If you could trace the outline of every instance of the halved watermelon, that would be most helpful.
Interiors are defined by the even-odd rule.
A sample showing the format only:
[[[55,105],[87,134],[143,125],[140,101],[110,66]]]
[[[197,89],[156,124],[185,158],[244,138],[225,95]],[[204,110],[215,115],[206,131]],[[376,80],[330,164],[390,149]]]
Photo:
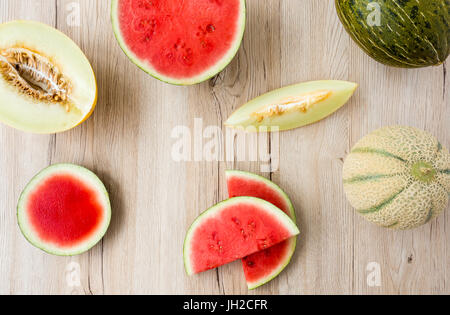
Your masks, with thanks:
[[[199,216],[188,230],[184,245],[184,260],[186,271],[190,275],[212,269],[260,251],[279,243],[299,233],[295,224],[285,213],[270,203],[261,199],[250,197],[237,197],[222,202],[211,208]]]
[[[265,250],[253,254],[242,259],[243,266],[247,284],[249,289],[254,289],[270,281],[280,274],[283,269],[288,265],[295,251],[296,245],[296,237],[291,238]],[[226,174],[229,196],[230,198],[242,196],[249,196],[263,199],[273,204],[290,216],[293,221],[296,221],[295,211],[291,201],[287,195],[281,188],[271,181],[258,175],[246,172],[234,170],[227,170]]]
[[[100,241],[106,232],[110,222],[111,210],[108,194],[103,184],[95,174],[85,168],[70,164],[56,164],[43,170],[32,179],[21,194],[17,208],[18,223],[23,234],[30,243],[46,252],[56,255],[67,256],[80,254],[88,250]]]
[[[112,0],[112,22],[115,35],[121,47],[132,62],[149,74],[161,80],[172,84],[185,85],[195,84],[206,80],[215,75],[228,65],[239,49],[245,28],[245,0],[188,0],[184,1],[174,0]]]

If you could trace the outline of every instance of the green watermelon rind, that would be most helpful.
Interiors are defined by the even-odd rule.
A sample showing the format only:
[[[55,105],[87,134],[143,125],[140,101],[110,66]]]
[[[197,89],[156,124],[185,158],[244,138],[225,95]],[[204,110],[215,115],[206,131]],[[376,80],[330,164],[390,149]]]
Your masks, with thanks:
[[[298,235],[300,232],[295,224],[290,217],[281,210],[272,204],[262,199],[251,197],[236,197],[225,200],[219,203],[205,211],[194,221],[188,230],[185,239],[183,249],[184,266],[187,274],[190,276],[194,274],[190,260],[190,250],[189,246],[192,242],[192,238],[196,229],[206,220],[212,217],[222,210],[227,208],[229,206],[241,203],[250,203],[254,205],[259,205],[261,209],[271,214],[275,219],[279,219],[283,226],[293,234],[291,235]]]
[[[217,64],[201,74],[191,78],[179,79],[171,78],[161,74],[150,66],[141,62],[137,56],[132,51],[128,49],[126,44],[121,34],[118,18],[118,2],[121,0],[112,0],[111,9],[111,18],[114,34],[118,42],[120,47],[127,57],[137,66],[142,70],[151,76],[163,82],[175,85],[185,86],[197,84],[209,80],[226,68],[236,55],[241,45],[245,31],[246,19],[246,4],[245,0],[240,0],[241,6],[241,10],[238,33],[235,42],[228,51],[227,53]]]
[[[17,208],[17,218],[19,227],[23,235],[30,244],[49,254],[60,256],[74,256],[86,252],[96,245],[104,236],[110,224],[111,218],[111,206],[108,192],[100,179],[91,171],[78,165],[61,163],[52,165],[44,169],[34,176],[22,192],[19,198]],[[104,208],[105,217],[98,231],[84,243],[71,249],[60,249],[56,247],[39,240],[38,238],[27,223],[27,219],[25,213],[25,206],[29,193],[46,178],[58,173],[60,171],[67,172],[76,176],[77,178],[90,183],[92,188],[96,190]]]
[[[295,224],[296,221],[296,216],[294,207],[288,195],[276,184],[270,180],[264,177],[252,173],[236,170],[228,170],[225,172],[227,178],[232,176],[236,176],[243,177],[259,181],[270,187],[275,191],[278,192],[283,199],[288,205],[289,211],[289,215]],[[287,240],[290,244],[290,248],[285,261],[267,277],[261,279],[260,281],[252,283],[247,283],[249,290],[253,290],[266,284],[271,281],[279,275],[289,264],[295,252],[297,241],[297,237],[293,237]]]

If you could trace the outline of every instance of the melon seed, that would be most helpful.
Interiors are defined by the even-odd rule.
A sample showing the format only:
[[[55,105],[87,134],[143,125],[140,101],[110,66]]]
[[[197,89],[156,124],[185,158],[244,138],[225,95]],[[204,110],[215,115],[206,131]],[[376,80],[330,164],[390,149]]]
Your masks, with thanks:
[[[0,73],[4,79],[11,85],[15,87],[22,93],[38,101],[45,101],[63,104],[68,112],[70,110],[68,99],[71,92],[71,84],[64,76],[57,67],[50,62],[47,58],[43,56],[24,48],[11,48],[0,51]]]
[[[262,109],[252,113],[251,115],[255,117],[258,122],[262,122],[266,118],[268,118],[276,116],[280,116],[287,112],[298,111],[305,113],[314,105],[327,99],[332,93],[331,91],[327,90],[320,90],[303,94],[295,97],[291,97],[280,101],[279,103],[271,104],[262,108]]]
[[[263,238],[265,239],[258,239],[257,242],[258,249],[261,250],[266,249],[268,246],[267,242],[267,238]]]
[[[246,260],[246,264],[248,267],[252,267],[256,264],[252,261],[248,260],[247,262]]]
[[[234,217],[230,220],[233,220],[231,221],[237,225],[240,225],[240,220],[235,217]]]
[[[207,24],[206,31],[209,33],[211,33],[215,31],[215,26],[213,24],[209,24],[208,26]]]

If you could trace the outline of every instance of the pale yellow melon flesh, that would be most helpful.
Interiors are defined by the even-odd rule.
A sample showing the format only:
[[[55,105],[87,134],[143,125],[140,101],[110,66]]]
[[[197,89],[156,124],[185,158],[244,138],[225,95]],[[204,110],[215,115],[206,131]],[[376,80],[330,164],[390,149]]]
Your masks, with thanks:
[[[343,167],[344,190],[351,205],[368,220],[381,226],[397,229],[409,229],[417,227],[429,222],[443,211],[447,207],[450,190],[450,153],[431,134],[415,128],[400,126],[392,126],[377,130],[363,138],[355,145],[346,159]]]
[[[72,128],[84,121],[92,112],[95,106],[97,98],[97,89],[96,80],[91,65],[79,47],[68,37],[54,28],[41,23],[29,21],[14,21],[0,25],[0,121],[8,125],[21,130],[36,133],[54,133],[64,131]],[[60,97],[39,97],[36,95],[43,95],[49,89],[58,90],[58,85],[66,88],[62,96],[65,100]],[[18,75],[20,84],[10,78]],[[28,86],[28,90],[23,89],[24,84]],[[66,84],[57,84],[63,80]]]
[[[332,80],[325,80],[323,81],[314,81],[302,83],[282,88],[268,93],[256,98],[238,109],[229,117],[225,124],[226,126],[235,128],[244,129],[248,131],[288,130],[314,123],[332,114],[345,104],[353,94],[358,85],[351,82]]]

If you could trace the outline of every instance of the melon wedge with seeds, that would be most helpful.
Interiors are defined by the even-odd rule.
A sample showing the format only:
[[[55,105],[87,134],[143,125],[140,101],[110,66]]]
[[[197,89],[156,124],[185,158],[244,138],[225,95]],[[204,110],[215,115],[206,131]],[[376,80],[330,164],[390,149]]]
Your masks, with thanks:
[[[299,230],[289,216],[269,202],[258,198],[250,197],[235,197],[222,202],[207,210],[196,219],[188,231],[184,242],[184,261],[187,274],[191,275],[215,268],[268,248],[294,236],[299,234]]]
[[[42,23],[30,21],[13,21],[0,25],[0,121],[7,125],[23,131],[42,134],[47,134],[65,131],[79,125],[89,117],[94,110],[97,100],[97,85],[93,70],[87,58],[76,44],[68,37],[54,28]]]
[[[357,84],[351,82],[334,80],[326,81],[314,81],[302,83],[282,88],[268,93],[258,97],[249,102],[238,109],[231,115],[225,123],[225,125],[232,128],[243,129],[250,131],[280,131],[292,129],[314,123],[330,115],[347,103],[357,88]]]
[[[289,263],[295,251],[297,237],[293,237],[269,248],[246,257],[242,259],[243,268],[249,290],[251,290],[263,285],[278,276]],[[261,176],[246,172],[234,170],[227,170],[226,174],[228,190],[230,198],[242,196],[248,196],[260,198],[273,204],[288,215],[295,223],[296,219],[295,211],[291,201],[287,195],[281,188],[271,181]]]
[[[72,256],[86,252],[100,241],[108,229],[111,217],[111,208],[108,194],[104,185],[95,174],[83,167],[71,164],[57,164],[44,169],[32,179],[21,194],[17,208],[17,214],[19,226],[26,239],[34,246],[48,253],[63,256]]]
[[[190,85],[202,82],[214,76],[226,67],[231,61],[239,49],[245,28],[245,16],[246,12],[244,0],[191,0],[187,1],[171,0],[113,0],[111,13],[113,29],[120,46],[133,63],[152,76],[165,82],[178,85]]]

